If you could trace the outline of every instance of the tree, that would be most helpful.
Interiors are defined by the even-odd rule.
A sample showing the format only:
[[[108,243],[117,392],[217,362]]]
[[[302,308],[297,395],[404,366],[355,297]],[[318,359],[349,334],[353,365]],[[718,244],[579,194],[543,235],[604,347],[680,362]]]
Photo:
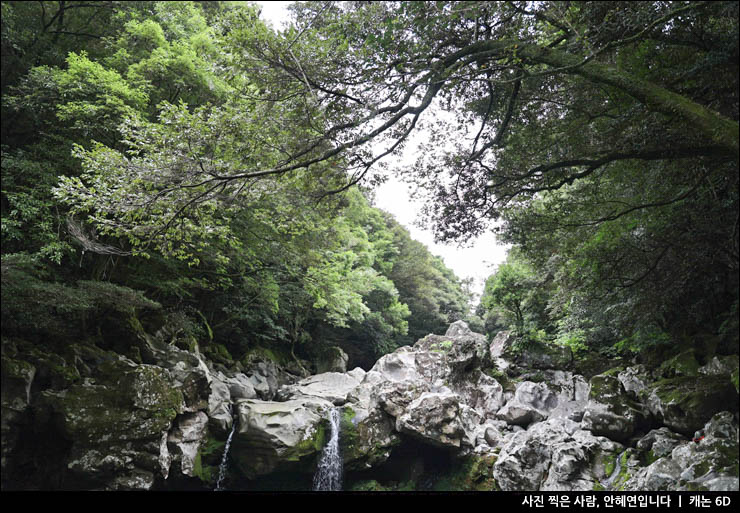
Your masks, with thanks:
[[[214,71],[236,93],[219,105],[160,104],[145,116],[131,116],[124,122],[125,144],[88,147],[78,150],[85,174],[64,179],[56,195],[102,234],[127,240],[133,252],[158,251],[196,262],[198,243],[236,244],[228,222],[237,196],[243,208],[268,191],[300,190],[305,197],[321,201],[358,183],[382,180],[384,158],[404,147],[413,131],[426,124],[431,134],[408,178],[429,195],[426,217],[441,240],[462,239],[481,232],[498,220],[501,235],[543,266],[557,252],[561,311],[578,295],[591,311],[623,305],[615,333],[629,331],[642,321],[667,328],[688,311],[695,324],[727,314],[738,295],[726,287],[738,282],[738,231],[737,214],[738,110],[738,8],[735,2],[495,2],[312,2],[294,5],[295,24],[279,34],[262,25],[251,8],[235,8],[219,17]],[[180,53],[167,51],[129,75],[144,84],[158,64],[167,67]],[[130,30],[160,39],[156,30],[139,21]],[[438,122],[426,116],[435,109],[452,114]]]
[[[538,276],[535,270],[515,249],[508,253],[506,262],[500,265],[494,274],[487,279],[481,299],[481,304],[487,312],[494,311],[503,317],[517,336],[522,337],[528,334],[549,329],[546,310],[549,298],[547,293],[546,276]]]
[[[735,83],[736,4],[720,2],[612,2],[597,4],[542,3],[529,7],[521,2],[479,3],[389,2],[366,4],[322,2],[295,5],[296,24],[279,35],[262,28],[247,10],[237,10],[229,20],[226,40],[233,68],[250,75],[252,107],[240,106],[256,129],[278,139],[288,120],[298,136],[273,160],[236,161],[226,169],[211,169],[170,186],[188,196],[191,206],[212,201],[219,191],[235,184],[303,170],[317,176],[342,167],[345,184],[324,186],[324,191],[341,190],[353,183],[373,178],[373,166],[402,146],[433,103],[455,114],[457,125],[435,130],[413,178],[432,195],[427,212],[441,239],[459,238],[480,232],[508,206],[527,205],[536,194],[558,190],[579,180],[625,167],[711,161],[707,174],[726,173],[725,166],[735,167],[738,152],[737,93],[730,85],[719,94],[707,95],[693,85],[699,75],[711,74],[715,83]],[[137,193],[148,188],[161,198],[163,188],[132,180]],[[683,188],[696,185],[694,178],[672,182]],[[102,210],[121,210],[104,205]]]

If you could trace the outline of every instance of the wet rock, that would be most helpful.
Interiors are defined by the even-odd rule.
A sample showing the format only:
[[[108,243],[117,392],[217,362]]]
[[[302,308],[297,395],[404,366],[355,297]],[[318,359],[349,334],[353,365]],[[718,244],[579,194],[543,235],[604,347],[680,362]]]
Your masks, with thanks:
[[[312,397],[304,397],[284,402],[266,401],[253,399],[241,400],[236,403],[239,417],[238,430],[233,440],[232,453],[237,465],[246,476],[251,478],[278,470],[290,470],[302,472],[313,472],[313,467],[306,462],[315,457],[321,450],[325,442],[326,436],[328,413],[333,405],[330,401]]]

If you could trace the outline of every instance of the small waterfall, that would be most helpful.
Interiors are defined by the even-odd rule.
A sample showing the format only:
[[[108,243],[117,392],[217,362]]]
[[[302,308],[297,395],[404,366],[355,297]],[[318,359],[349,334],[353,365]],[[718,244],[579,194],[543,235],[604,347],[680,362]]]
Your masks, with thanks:
[[[313,487],[314,491],[340,491],[342,488],[342,460],[339,447],[340,429],[340,412],[338,408],[332,408],[330,415],[331,434],[329,442],[325,446],[321,455],[314,478]]]
[[[217,480],[216,487],[213,491],[223,491],[222,484],[224,478],[225,478],[227,466],[229,449],[231,444],[232,438],[236,430],[237,424],[237,420],[236,417],[233,421],[232,428],[227,440],[221,462],[219,468],[219,475]]]

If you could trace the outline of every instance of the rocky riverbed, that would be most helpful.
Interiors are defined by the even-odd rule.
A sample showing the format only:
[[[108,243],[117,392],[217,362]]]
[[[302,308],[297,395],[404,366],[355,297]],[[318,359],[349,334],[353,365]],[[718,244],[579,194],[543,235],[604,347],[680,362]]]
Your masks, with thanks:
[[[141,361],[86,345],[70,346],[64,355],[26,351],[21,345],[5,342],[2,363],[2,489],[73,489],[138,490],[214,489],[227,438],[236,422],[223,488],[246,490],[310,490],[317,463],[330,434],[329,412],[339,411],[344,490],[738,490],[738,357],[715,355],[703,363],[687,352],[659,365],[607,360],[591,366],[574,360],[568,349],[537,347],[518,351],[505,331],[490,342],[458,320],[442,335],[431,335],[380,358],[370,370],[344,368],[348,359],[340,351],[315,366],[326,372],[310,376],[260,355],[236,366],[214,363],[195,350],[184,350],[142,333],[139,339]]]

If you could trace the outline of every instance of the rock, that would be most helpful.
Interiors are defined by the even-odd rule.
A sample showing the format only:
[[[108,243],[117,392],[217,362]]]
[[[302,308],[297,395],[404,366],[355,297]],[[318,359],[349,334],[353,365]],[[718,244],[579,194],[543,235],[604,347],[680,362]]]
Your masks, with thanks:
[[[714,414],[730,407],[734,413],[738,411],[738,394],[734,386],[729,380],[727,376],[718,376],[697,374],[697,376],[683,376],[662,380],[652,384],[643,391],[641,396],[649,411],[669,428],[687,436],[692,436],[694,432],[700,429],[712,418]]]
[[[27,415],[31,399],[31,388],[37,369],[31,364],[25,361],[10,358],[2,355],[2,386],[0,390],[1,398],[0,403],[2,414],[1,421],[2,447],[1,454],[3,475],[7,475],[6,470],[9,456],[13,452],[24,425],[28,422]]]
[[[175,417],[184,410],[183,396],[179,389],[172,386],[172,378],[166,369],[151,365],[139,365],[121,356],[113,356],[109,360],[97,366],[97,379],[90,378],[63,391],[44,390],[34,407],[39,429],[46,426],[55,431],[60,438],[72,441],[67,467],[80,481],[88,484],[85,488],[115,489],[151,488],[157,475],[166,476],[169,470],[161,465],[169,460],[169,455],[162,453],[168,449],[162,441]]]
[[[593,377],[590,381],[591,389],[588,403],[582,421],[583,427],[598,436],[604,436],[619,441],[624,441],[630,438],[633,434],[646,425],[646,418],[639,403],[630,398],[615,372],[608,372]]]
[[[639,365],[629,367],[617,374],[618,379],[622,385],[625,391],[632,395],[635,399],[647,386],[647,380],[648,372],[644,365]]]
[[[707,364],[699,368],[698,372],[705,375],[712,375],[719,376],[724,375],[731,376],[737,372],[740,365],[738,355],[731,355],[722,357],[715,356],[710,359]]]
[[[434,393],[428,392],[423,394],[408,405],[402,415],[398,416],[396,423],[396,430],[422,440],[435,446],[460,448],[463,439],[471,439],[465,428],[470,426],[470,421],[465,422],[461,417],[461,405],[459,397],[452,393]]]
[[[491,361],[488,342],[485,336],[472,332],[464,321],[455,321],[448,329],[444,336],[430,335],[418,341],[414,346],[415,351],[431,351],[445,355],[446,362],[453,372],[464,373],[473,369],[489,365]]]
[[[640,490],[663,491],[675,489],[675,484],[678,480],[681,474],[681,469],[671,458],[660,458],[642,471],[636,481]]]
[[[232,404],[231,394],[229,388],[225,382],[225,376],[214,373],[210,386],[211,392],[209,396],[207,414],[212,425],[216,431],[222,433],[228,433],[233,423]]]
[[[379,408],[369,409],[365,405],[349,404],[342,407],[342,419],[340,441],[340,447],[345,469],[350,470],[366,470],[386,462],[390,456],[392,448],[400,442],[399,436],[395,430],[395,421]]]
[[[496,359],[502,357],[505,352],[510,349],[510,348],[516,339],[512,333],[508,331],[499,331],[493,339],[489,347],[489,352],[492,359]]]
[[[207,409],[210,392],[211,373],[198,353],[193,353],[158,341],[150,337],[143,337],[140,342],[142,356],[146,364],[154,365],[168,370],[172,379],[172,385],[181,391],[183,398],[183,410],[189,412]]]
[[[360,379],[357,379],[358,374],[330,372],[314,375],[299,381],[292,385],[287,385],[280,388],[276,396],[276,400],[288,400],[302,396],[317,397],[331,402],[336,405],[342,405],[346,403],[348,399],[348,395],[360,384]]]
[[[172,465],[169,472],[179,471],[183,476],[194,477],[194,471],[199,450],[205,440],[207,435],[208,417],[204,412],[196,412],[194,413],[187,413],[177,418],[167,440],[168,446],[168,451]]]
[[[543,383],[534,383],[526,380],[518,385],[513,399],[507,403],[497,414],[498,418],[510,424],[526,426],[532,423],[541,421],[547,418],[548,411],[553,409],[557,404],[557,398],[547,386]]]
[[[343,373],[347,372],[347,364],[349,360],[349,356],[338,346],[332,346],[323,351],[316,363],[316,370],[318,374],[329,372]]]
[[[704,438],[697,442],[681,439],[675,433],[671,436],[665,428],[653,431],[638,442],[638,448],[644,449],[652,437],[651,456],[660,458],[639,471],[624,484],[626,490],[652,490],[693,491],[699,490],[718,491],[737,490],[738,484],[737,469],[738,447],[738,425],[733,415],[728,411],[717,413],[703,428]]]
[[[505,353],[504,356],[510,358],[519,366],[530,369],[548,370],[546,369],[565,370],[570,369],[573,363],[573,356],[570,348],[562,346],[534,342],[529,344],[517,354]]]
[[[689,349],[678,354],[662,362],[656,372],[660,376],[667,378],[672,378],[680,376],[696,376],[700,366],[696,358],[695,349]]]
[[[479,371],[473,371],[468,374],[467,379],[457,379],[449,383],[449,388],[458,395],[463,403],[471,407],[484,419],[495,419],[497,413],[506,402],[501,384],[495,379]]]
[[[265,401],[253,399],[239,400],[237,404],[239,421],[238,430],[234,437],[231,451],[236,464],[245,476],[252,478],[278,470],[289,470],[301,472],[313,472],[313,466],[306,463],[321,451],[327,437],[328,421],[328,413],[333,406],[331,402],[322,399],[310,397],[301,398],[283,402]]]
[[[550,467],[554,446],[567,440],[569,436],[562,427],[554,421],[547,421],[534,424],[530,430],[517,432],[506,441],[494,466],[493,473],[496,482],[503,491],[538,491]]]
[[[307,377],[308,373],[302,373],[300,369],[292,368],[295,373],[288,372],[268,355],[264,352],[253,352],[243,359],[244,368],[242,371],[246,376],[251,386],[259,398],[263,400],[269,401],[274,399],[277,392],[282,386],[292,384],[302,377]],[[297,367],[298,362],[291,362],[291,365]]]
[[[648,461],[652,462],[659,458],[670,455],[674,448],[679,445],[686,442],[686,437],[675,433],[664,427],[661,428],[652,430],[638,441],[636,445],[637,448],[648,453]]]

